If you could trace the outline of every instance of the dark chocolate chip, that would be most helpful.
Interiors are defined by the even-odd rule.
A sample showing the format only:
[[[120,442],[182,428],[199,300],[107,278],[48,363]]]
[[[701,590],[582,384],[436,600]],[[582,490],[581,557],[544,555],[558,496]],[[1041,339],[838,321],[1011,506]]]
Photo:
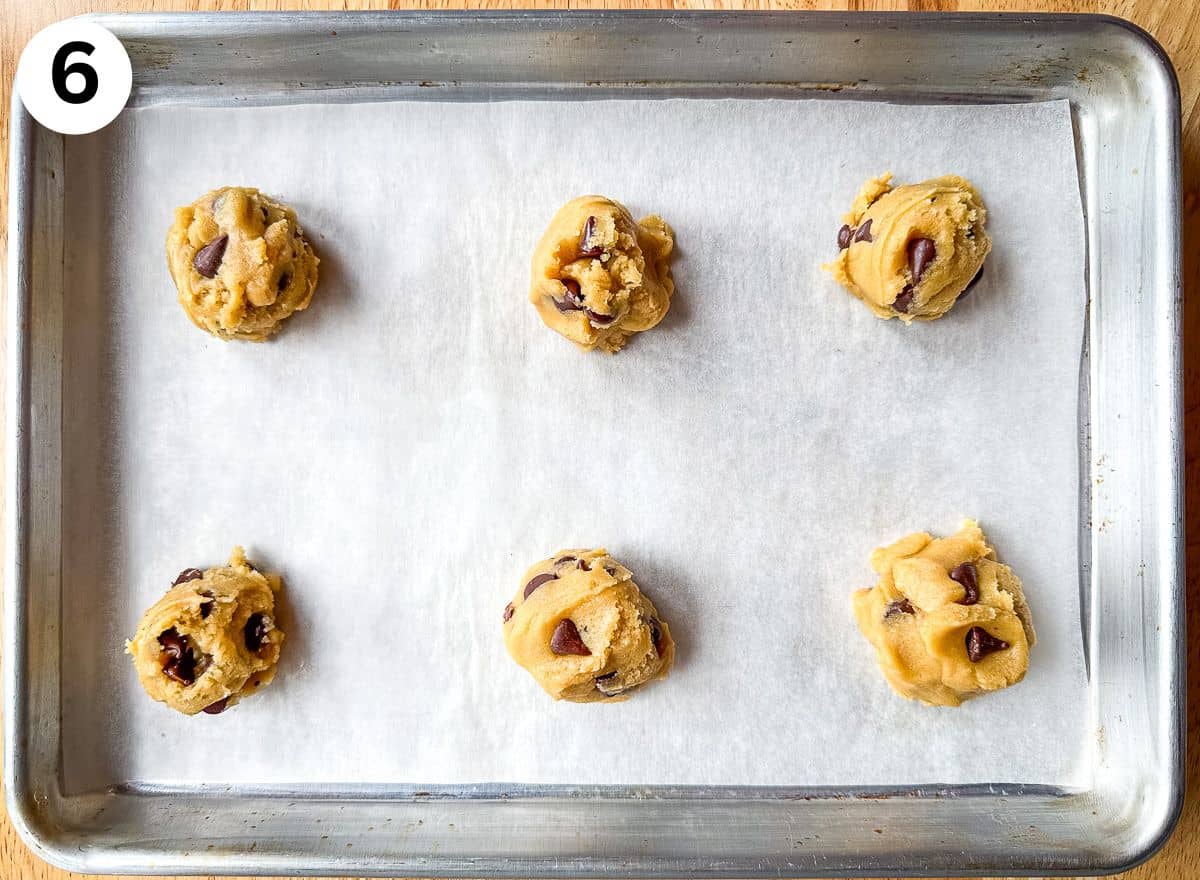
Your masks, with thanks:
[[[556,560],[555,563],[556,566],[566,564],[564,563],[577,561],[577,557],[573,555],[564,555]]]
[[[202,711],[207,714],[214,715],[222,713],[227,707],[229,697],[225,697],[203,708]]]
[[[873,240],[871,233],[872,219],[867,219],[858,229],[853,239],[854,242],[872,242]]]
[[[182,571],[173,582],[172,586],[177,586],[183,583],[202,578],[203,572],[195,568],[189,568]]]
[[[576,625],[571,619],[565,618],[559,622],[555,629],[550,642],[550,647],[553,653],[560,655],[568,655],[589,656],[591,652],[583,641]]]
[[[916,612],[908,599],[902,599],[889,603],[885,610],[884,617],[887,619],[900,614],[913,614]]]
[[[604,566],[605,571],[612,577],[616,577],[617,573],[616,568],[610,565],[606,564]]]
[[[664,634],[659,620],[655,618],[651,618],[648,624],[653,645],[657,654],[662,655],[664,647]]]
[[[546,583],[557,579],[558,575],[550,571],[534,576],[525,586],[523,595],[526,599],[536,590]]]
[[[893,309],[900,313],[907,313],[912,304],[913,296],[913,290],[912,285],[906,285],[896,298],[892,305]]]
[[[160,657],[164,673],[169,677],[185,686],[189,686],[194,683],[196,676],[196,657],[186,640],[173,626],[157,637],[162,650]]]
[[[583,309],[583,298],[579,283],[570,278],[561,278],[561,282],[567,291],[563,299],[551,298],[559,312],[578,311]]]
[[[585,309],[589,321],[594,325],[602,327],[606,327],[612,324],[616,320],[616,315],[605,315],[594,311],[590,309]]]
[[[909,241],[907,247],[909,264],[912,276],[912,282],[915,286],[920,282],[928,267],[936,258],[936,250],[935,243],[929,238],[918,238]]]
[[[212,599],[212,594],[206,592],[204,595],[209,597],[209,600],[201,603],[199,609],[202,619],[207,619],[211,613],[215,603]]]
[[[249,617],[243,629],[244,641],[247,649],[252,652],[258,652],[267,642],[267,635],[271,628],[270,619],[266,614],[256,613]]]
[[[228,234],[222,234],[199,250],[195,255],[193,259],[194,268],[203,276],[209,278],[215,277],[221,264],[228,241]]]
[[[616,696],[623,692],[625,689],[615,685],[614,679],[617,677],[618,673],[615,671],[596,677],[594,680],[597,690],[609,697]]]
[[[980,595],[977,578],[977,571],[975,565],[970,562],[964,562],[953,568],[949,573],[949,577],[964,588],[964,598],[959,600],[958,604],[967,605],[974,605],[979,601]]]
[[[507,623],[511,618],[513,616],[514,610],[512,603],[508,603],[505,608],[503,614],[503,622]]]
[[[965,640],[966,648],[969,659],[973,662],[978,663],[987,655],[1010,647],[1009,643],[993,636],[981,627],[975,626],[968,631]]]
[[[591,245],[590,240],[595,230],[595,224],[596,218],[593,216],[589,216],[586,221],[581,234],[579,246],[579,255],[585,257],[599,257],[604,253],[604,249],[603,245]]]
[[[591,569],[590,563],[584,559],[580,559],[578,565],[579,569],[586,571],[590,571]]]
[[[838,231],[837,236],[837,243],[840,250],[845,250],[850,246],[854,230],[848,224],[844,224]]]

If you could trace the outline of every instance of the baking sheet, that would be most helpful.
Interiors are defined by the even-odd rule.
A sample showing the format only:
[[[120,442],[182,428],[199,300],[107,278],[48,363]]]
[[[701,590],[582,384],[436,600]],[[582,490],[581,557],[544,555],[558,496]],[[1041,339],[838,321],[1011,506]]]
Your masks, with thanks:
[[[68,792],[111,784],[497,782],[773,785],[1079,781],[1091,743],[1078,606],[1078,397],[1084,302],[1082,219],[1068,104],[927,108],[851,102],[674,100],[567,103],[403,103],[224,109],[155,107],[129,111],[100,134],[67,140],[66,170],[78,199],[68,207],[64,406],[64,764]],[[890,693],[850,615],[849,591],[870,584],[869,550],[916,528],[946,533],[973,515],[1025,582],[1040,636],[1024,683],[953,711],[920,707]],[[678,635],[680,658],[670,679],[617,706],[554,705],[504,653],[499,616],[527,565],[562,547],[602,543],[632,569]],[[279,678],[262,694],[222,716],[186,719],[144,697],[121,647],[140,614],[185,566],[219,564],[235,542],[287,578],[287,642]],[[818,268],[835,254],[835,230],[862,180],[889,169],[903,182],[952,171],[974,180],[987,200],[995,249],[972,297],[932,326],[880,322]],[[255,185],[295,205],[323,263],[315,304],[268,345],[219,343],[191,327],[176,303],[161,247],[173,208],[220,184]],[[525,298],[532,247],[560,203],[583,192],[609,193],[640,213],[660,212],[678,231],[677,298],[665,323],[614,357],[584,354],[542,326]]]

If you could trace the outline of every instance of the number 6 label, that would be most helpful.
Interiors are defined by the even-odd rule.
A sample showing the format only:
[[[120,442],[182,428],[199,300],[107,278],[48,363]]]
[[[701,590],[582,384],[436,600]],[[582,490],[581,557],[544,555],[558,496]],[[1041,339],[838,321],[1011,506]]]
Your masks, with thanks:
[[[37,121],[47,128],[63,134],[83,134],[98,130],[114,119],[124,106],[131,92],[132,76],[131,63],[123,45],[112,33],[94,22],[67,20],[47,27],[32,38],[21,55],[16,74],[17,91],[22,102]]]

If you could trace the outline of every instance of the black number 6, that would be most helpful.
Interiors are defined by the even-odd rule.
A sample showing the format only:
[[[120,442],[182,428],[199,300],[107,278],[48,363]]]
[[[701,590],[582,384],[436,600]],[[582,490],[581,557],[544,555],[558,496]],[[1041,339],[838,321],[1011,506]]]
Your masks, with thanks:
[[[81,60],[69,65],[65,63],[68,57],[77,51],[89,55],[95,51],[95,46],[85,41],[69,41],[59,48],[53,59],[51,73],[52,85],[59,98],[68,104],[85,104],[94,97],[98,90],[98,77],[95,69]],[[71,92],[67,87],[67,77],[74,73],[80,74],[84,80],[83,88],[77,92]]]

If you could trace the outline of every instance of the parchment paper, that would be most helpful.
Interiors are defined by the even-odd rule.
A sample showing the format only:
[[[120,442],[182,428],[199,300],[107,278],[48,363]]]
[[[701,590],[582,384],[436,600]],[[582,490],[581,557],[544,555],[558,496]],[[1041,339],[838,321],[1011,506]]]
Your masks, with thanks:
[[[698,101],[462,104],[425,102],[238,109],[131,109],[98,135],[67,139],[68,285],[64,398],[64,747],[69,791],[116,783],[399,783],[514,782],[779,785],[990,782],[1071,783],[1084,768],[1089,732],[1078,603],[1079,377],[1085,303],[1082,217],[1068,104],[919,108],[855,102]],[[1040,636],[1025,682],[952,711],[910,703],[890,692],[850,614],[851,589],[872,584],[869,551],[912,530],[949,531],[972,515],[1025,582]],[[500,615],[527,566],[564,546],[605,545],[630,567],[677,633],[680,661],[670,678],[621,705],[555,705],[504,652]],[[177,715],[142,693],[121,643],[182,567],[221,564],[235,543],[287,578],[286,646],[278,680],[261,694],[219,717]],[[983,281],[946,320],[910,327],[877,320],[818,267],[836,254],[835,231],[862,181],[888,169],[905,182],[954,171],[975,181],[986,199],[995,246]],[[323,262],[314,304],[270,344],[220,343],[192,327],[177,304],[162,249],[173,208],[220,184],[256,185],[294,205]],[[584,354],[542,326],[526,298],[531,250],[555,210],[571,196],[598,191],[668,219],[678,233],[677,297],[665,322],[616,356]]]

